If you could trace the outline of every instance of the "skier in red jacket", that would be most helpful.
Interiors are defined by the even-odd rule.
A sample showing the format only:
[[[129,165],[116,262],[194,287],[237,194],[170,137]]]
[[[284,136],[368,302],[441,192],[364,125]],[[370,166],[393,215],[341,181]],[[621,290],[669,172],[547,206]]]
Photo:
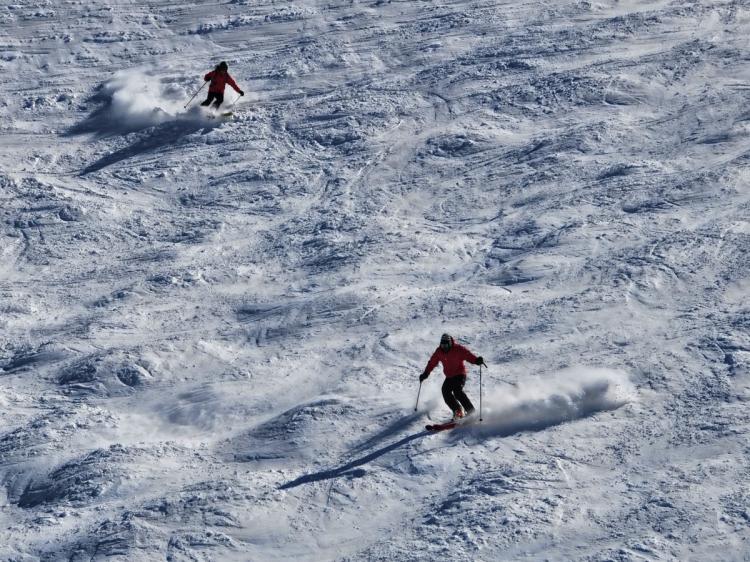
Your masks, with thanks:
[[[439,346],[432,355],[419,379],[421,384],[426,379],[440,361],[443,366],[443,370],[446,378],[442,386],[443,399],[454,414],[453,419],[456,420],[472,413],[475,409],[473,405],[463,390],[466,380],[467,371],[464,361],[479,365],[484,365],[483,357],[475,355],[464,346],[456,343],[453,337],[448,334],[442,334]]]
[[[206,74],[204,78],[205,81],[210,81],[208,96],[206,100],[200,104],[203,106],[209,106],[213,100],[213,107],[218,108],[223,101],[224,95],[224,90],[227,83],[241,96],[244,96],[244,92],[240,89],[232,77],[228,74],[228,67],[227,62],[223,61],[218,64],[214,70]]]

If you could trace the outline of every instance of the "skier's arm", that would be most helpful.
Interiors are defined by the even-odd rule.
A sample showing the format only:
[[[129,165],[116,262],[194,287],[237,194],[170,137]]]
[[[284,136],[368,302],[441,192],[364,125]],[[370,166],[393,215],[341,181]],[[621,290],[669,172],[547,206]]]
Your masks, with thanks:
[[[240,95],[244,95],[244,93],[238,86],[232,77],[227,74],[227,82],[236,92],[242,94]]]
[[[212,79],[214,74],[213,70],[204,76],[204,81],[208,81]]]
[[[428,362],[423,372],[420,376],[420,382],[426,379],[434,368],[436,367],[439,361],[437,354],[439,352],[436,350],[431,357]]]
[[[463,360],[467,361],[473,364],[477,365],[481,364],[481,363],[477,361],[481,358],[476,356],[467,348],[463,347]]]

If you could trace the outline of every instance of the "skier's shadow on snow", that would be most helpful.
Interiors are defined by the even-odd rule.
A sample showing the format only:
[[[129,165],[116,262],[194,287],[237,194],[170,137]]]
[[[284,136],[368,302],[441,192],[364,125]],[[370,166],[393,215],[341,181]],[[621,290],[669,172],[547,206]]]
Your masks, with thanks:
[[[288,483],[279,486],[280,491],[296,487],[305,484],[342,477],[348,477],[353,478],[365,476],[366,471],[362,469],[356,470],[355,469],[407,444],[412,441],[430,434],[428,431],[422,431],[405,437],[401,440],[379,449],[369,454],[336,468],[302,476]]]
[[[400,440],[336,468],[302,476],[281,486],[277,489],[284,490],[306,484],[342,477],[357,478],[365,476],[367,471],[358,468],[415,440],[430,435],[434,435],[434,432],[425,430],[407,436]],[[525,431],[540,431],[547,428],[571,420],[530,420],[526,419],[516,423],[510,423],[506,425],[483,427],[479,425],[466,426],[459,437],[467,437],[466,429],[477,435],[490,435],[504,437]],[[354,448],[353,452],[358,452],[368,448],[374,443],[392,435],[397,427],[403,428],[404,423],[397,423]]]
[[[162,124],[154,127],[148,135],[128,146],[103,157],[91,164],[81,171],[81,176],[98,171],[106,167],[139,155],[150,152],[155,152],[163,148],[173,147],[179,143],[182,138],[202,130],[209,130],[214,127],[198,119],[185,119]]]

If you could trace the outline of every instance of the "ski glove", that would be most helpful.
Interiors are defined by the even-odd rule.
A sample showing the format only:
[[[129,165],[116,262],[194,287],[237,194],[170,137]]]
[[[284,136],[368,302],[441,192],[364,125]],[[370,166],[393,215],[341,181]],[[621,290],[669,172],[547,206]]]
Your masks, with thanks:
[[[475,363],[477,365],[485,365],[483,357],[479,356],[478,356]]]
[[[244,91],[240,90],[238,93],[241,95],[239,96],[244,96]]]
[[[421,383],[428,378],[429,375],[427,373],[423,373],[419,376],[419,379],[420,383]]]

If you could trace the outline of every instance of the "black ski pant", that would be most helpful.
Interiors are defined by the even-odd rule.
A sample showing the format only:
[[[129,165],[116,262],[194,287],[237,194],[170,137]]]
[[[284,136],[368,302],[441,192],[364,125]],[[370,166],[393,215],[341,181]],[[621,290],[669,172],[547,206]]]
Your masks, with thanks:
[[[213,100],[214,102],[213,107],[218,108],[222,104],[224,97],[223,93],[209,92],[206,100],[200,104],[203,106],[209,106]]]
[[[474,411],[474,406],[464,392],[463,388],[466,382],[466,375],[460,375],[462,376],[446,377],[442,387],[442,394],[446,403],[453,413],[456,411],[462,406],[466,413],[468,414]]]

